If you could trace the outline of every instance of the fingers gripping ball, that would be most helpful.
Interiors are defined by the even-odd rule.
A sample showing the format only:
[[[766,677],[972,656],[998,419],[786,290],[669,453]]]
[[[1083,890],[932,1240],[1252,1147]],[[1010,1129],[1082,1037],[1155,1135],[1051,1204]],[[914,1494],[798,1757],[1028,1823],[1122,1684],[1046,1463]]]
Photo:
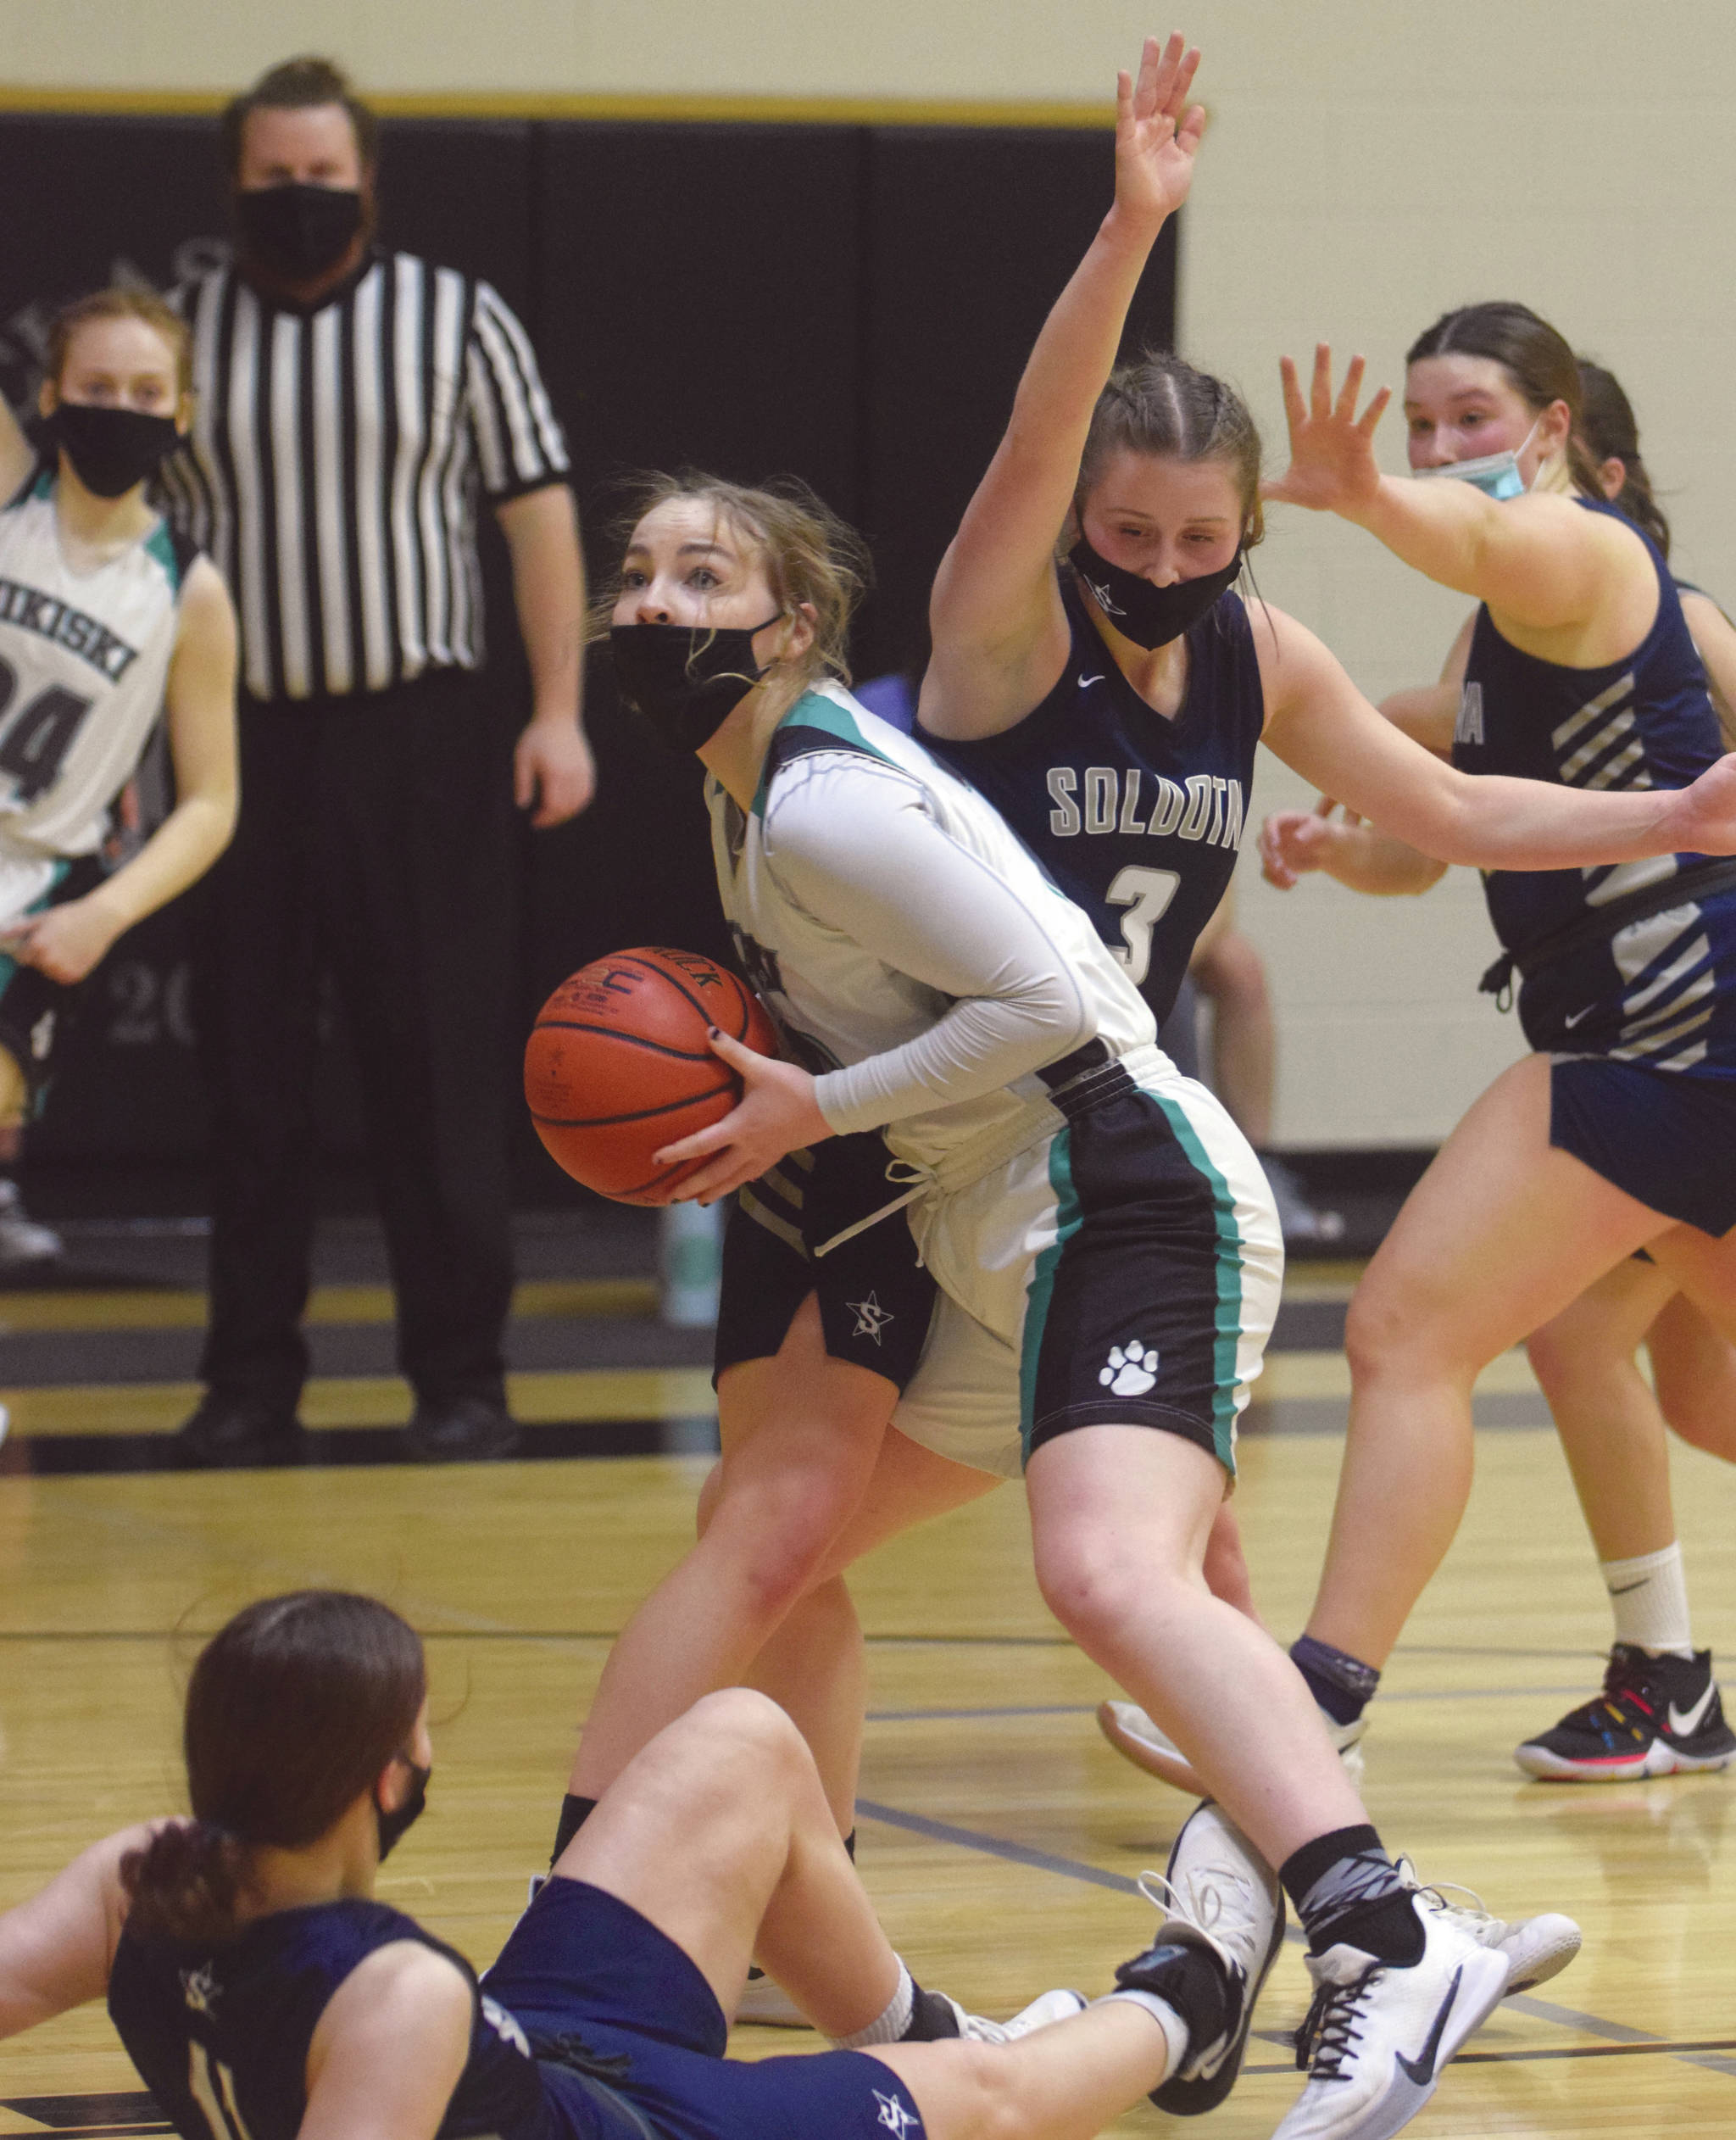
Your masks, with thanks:
[[[619,1201],[659,1206],[684,1179],[709,1162],[704,1159],[659,1168],[653,1153],[723,1118],[741,1098],[742,1083],[707,1045],[711,1025],[763,1055],[778,1053],[775,1032],[754,994],[730,970],[701,956],[664,949],[635,949],[595,961],[570,977],[544,1004],[526,1049],[526,1097],[541,1141],[563,1170],[581,1184]]]

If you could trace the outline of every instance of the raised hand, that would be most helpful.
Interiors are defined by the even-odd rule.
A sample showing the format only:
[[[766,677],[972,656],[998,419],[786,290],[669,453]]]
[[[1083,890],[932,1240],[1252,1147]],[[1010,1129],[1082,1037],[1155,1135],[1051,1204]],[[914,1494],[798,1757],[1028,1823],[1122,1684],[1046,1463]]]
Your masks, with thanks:
[[[1355,407],[1363,383],[1365,364],[1360,355],[1350,359],[1341,390],[1334,400],[1332,385],[1332,355],[1328,344],[1317,345],[1310,392],[1305,402],[1294,359],[1287,356],[1280,359],[1292,464],[1283,476],[1261,483],[1262,496],[1269,499],[1293,503],[1310,510],[1354,514],[1371,502],[1378,490],[1381,475],[1373,454],[1373,434],[1392,395],[1390,387],[1381,387],[1359,417]]]
[[[1117,77],[1116,206],[1118,211],[1157,224],[1176,211],[1186,199],[1205,124],[1204,107],[1186,102],[1201,56],[1177,34],[1164,43],[1154,36],[1145,40],[1137,79],[1122,71]]]

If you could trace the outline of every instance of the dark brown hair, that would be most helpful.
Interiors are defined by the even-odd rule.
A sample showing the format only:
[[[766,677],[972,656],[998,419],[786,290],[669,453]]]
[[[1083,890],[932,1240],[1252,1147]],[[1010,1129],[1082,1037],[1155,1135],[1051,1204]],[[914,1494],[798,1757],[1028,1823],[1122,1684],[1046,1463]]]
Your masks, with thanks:
[[[1185,461],[1223,460],[1231,470],[1247,532],[1243,547],[1251,548],[1264,538],[1264,521],[1259,491],[1262,446],[1256,426],[1245,404],[1233,388],[1171,352],[1149,351],[1115,370],[1094,406],[1074,495],[1077,515],[1112,457],[1121,451]]]
[[[58,386],[64,374],[71,343],[80,326],[98,320],[136,318],[161,335],[174,354],[178,393],[186,393],[192,388],[192,336],[186,322],[154,293],[141,289],[112,287],[75,300],[59,309],[50,324],[47,343],[46,376]]]
[[[1635,415],[1625,392],[1613,372],[1583,356],[1577,359],[1583,393],[1581,432],[1594,463],[1601,464],[1611,457],[1621,460],[1625,471],[1622,489],[1611,502],[1650,537],[1667,560],[1672,532],[1666,518],[1654,494],[1651,479],[1642,458]]]
[[[183,1740],[192,1821],[165,1824],[144,1848],[128,1854],[120,1866],[133,1927],[146,1936],[203,1942],[231,1937],[253,1847],[302,1847],[325,1835],[407,1745],[426,1692],[421,1641],[396,1613],[370,1597],[317,1589],[265,1599],[242,1609],[213,1638],[198,1658],[186,1694]]]
[[[332,61],[317,55],[301,55],[275,65],[225,108],[220,122],[222,145],[226,170],[231,181],[238,178],[246,120],[254,109],[306,109],[340,103],[349,115],[364,171],[371,173],[378,161],[378,122],[372,110],[357,97],[348,75]]]
[[[757,488],[737,484],[688,468],[672,474],[649,472],[629,478],[620,488],[621,509],[613,528],[615,566],[602,579],[590,613],[590,637],[606,638],[620,584],[620,564],[632,532],[648,513],[673,499],[693,499],[710,506],[725,526],[748,539],[760,553],[772,594],[783,610],[809,610],[815,638],[804,666],[809,678],[826,672],[849,684],[848,643],[851,619],[872,581],[871,560],[865,541],[798,477],[772,478]]]
[[[1583,403],[1578,363],[1570,345],[1559,332],[1525,305],[1512,301],[1493,301],[1457,309],[1441,316],[1406,352],[1406,365],[1434,357],[1459,354],[1483,357],[1500,364],[1527,405],[1538,415],[1558,399],[1570,410],[1571,427],[1566,449],[1567,468],[1574,486],[1589,498],[1603,500],[1602,488],[1581,435]]]

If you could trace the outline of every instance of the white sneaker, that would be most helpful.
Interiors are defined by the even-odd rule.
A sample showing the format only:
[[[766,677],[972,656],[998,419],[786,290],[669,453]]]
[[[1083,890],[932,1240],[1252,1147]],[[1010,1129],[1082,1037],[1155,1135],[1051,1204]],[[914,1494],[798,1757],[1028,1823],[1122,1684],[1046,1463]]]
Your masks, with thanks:
[[[1082,1993],[1070,1989],[1047,1992],[1004,2023],[971,2015],[944,1993],[939,1995],[956,2015],[960,2037],[981,2042],[1007,2043],[1083,2011],[1088,2002]],[[733,2018],[735,2025],[810,2029],[815,2026],[769,1976],[756,1974],[748,1979]]]
[[[1272,2140],[1390,2140],[1431,2098],[1445,2064],[1500,2002],[1507,1985],[1508,1959],[1498,1948],[1485,1948],[1439,1909],[1420,1909],[1425,1939],[1424,1954],[1409,1968],[1384,1964],[1362,1949],[1341,1942],[1305,1961],[1317,1989],[1298,2040],[1298,2061],[1310,2075],[1299,2098],[1277,2129]]]
[[[1129,1702],[1106,1701],[1098,1705],[1097,1719],[1104,1736],[1129,1762],[1175,1788],[1205,1798],[1210,1793],[1182,1753],[1140,1706]],[[1366,1764],[1359,1742],[1366,1726],[1366,1717],[1341,1725],[1322,1712],[1322,1721],[1353,1785],[1360,1791]]]
[[[815,2026],[771,1976],[757,1973],[748,1977],[733,2016],[735,2025],[810,2029]]]
[[[941,1993],[958,2019],[960,2037],[986,2043],[1007,2043],[1083,2011],[1088,2002],[1081,1992],[1058,1988],[1044,1993],[1004,2023],[967,2013],[957,2002]]]
[[[0,1177],[0,1268],[14,1268],[56,1259],[64,1254],[64,1241],[53,1229],[30,1218],[15,1181]]]
[[[1116,1970],[1117,1984],[1167,1996],[1163,1953],[1184,1946],[1209,1948],[1225,1967],[1229,1994],[1223,2026],[1202,2042],[1191,2023],[1188,2059],[1150,2095],[1154,2104],[1172,2115],[1197,2115],[1212,2109],[1229,2093],[1239,2070],[1257,1998],[1283,1942],[1286,1914],[1278,1878],[1222,1808],[1208,1799],[1190,1815],[1176,1840],[1164,1875],[1142,1874],[1140,1891],[1165,1914],[1151,1950]]]
[[[1571,1964],[1579,1953],[1583,1937],[1579,1925],[1562,1913],[1548,1913],[1520,1920],[1503,1920],[1488,1913],[1475,1892],[1455,1882],[1423,1883],[1409,1858],[1399,1857],[1394,1867],[1404,1884],[1413,1891],[1426,1909],[1442,1914],[1486,1948],[1501,1951],[1509,1961],[1509,1977],[1504,1997],[1527,1991],[1556,1976]],[[1466,1905],[1455,1905],[1448,1900],[1448,1890],[1469,1898]]]

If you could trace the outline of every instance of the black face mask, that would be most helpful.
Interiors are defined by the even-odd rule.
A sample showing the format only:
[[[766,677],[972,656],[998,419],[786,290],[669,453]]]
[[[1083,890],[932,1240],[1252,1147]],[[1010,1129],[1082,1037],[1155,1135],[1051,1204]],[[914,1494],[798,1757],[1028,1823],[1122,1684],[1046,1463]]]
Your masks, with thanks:
[[[752,642],[757,633],[780,621],[779,612],[752,628],[716,628],[655,623],[613,627],[609,634],[611,651],[621,693],[665,744],[679,753],[691,753],[709,740],[766,671],[755,661]]]
[[[363,226],[364,212],[361,193],[356,191],[289,182],[264,189],[239,192],[235,198],[235,212],[247,259],[272,276],[291,285],[315,281],[341,261]]]
[[[1243,560],[1240,547],[1232,560],[1220,571],[1162,588],[1102,558],[1082,533],[1069,554],[1069,562],[1116,631],[1149,651],[1177,639],[1206,613],[1239,575]]]
[[[48,432],[65,452],[80,481],[92,494],[107,499],[120,497],[151,475],[181,441],[173,419],[127,409],[62,402],[58,403],[47,421]]]
[[[402,1758],[413,1779],[412,1788],[401,1806],[390,1812],[376,1804],[379,1860],[383,1863],[397,1843],[426,1809],[427,1788],[432,1769],[413,1764],[406,1756]]]

